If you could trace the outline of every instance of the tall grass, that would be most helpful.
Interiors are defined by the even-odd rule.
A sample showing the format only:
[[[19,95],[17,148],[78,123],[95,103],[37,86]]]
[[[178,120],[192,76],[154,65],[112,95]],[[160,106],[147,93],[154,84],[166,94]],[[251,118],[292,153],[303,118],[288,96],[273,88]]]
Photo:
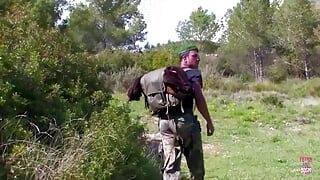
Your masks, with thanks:
[[[64,145],[59,147],[53,147],[39,143],[37,139],[35,139],[28,141],[15,141],[19,144],[14,145],[13,152],[8,159],[12,164],[10,171],[12,178],[26,179],[82,179],[84,178],[81,172],[81,165],[83,160],[88,152],[85,147],[91,142],[86,139],[81,139],[78,137],[73,137],[64,139]]]
[[[130,110],[126,104],[117,100],[112,100],[109,106],[101,112],[95,112],[90,119],[83,133],[75,133],[79,131],[74,131],[66,124],[64,128],[57,128],[62,131],[55,131],[54,136],[42,137],[37,136],[29,140],[15,140],[3,146],[12,146],[12,152],[6,157],[6,165],[9,171],[8,178],[29,179],[145,179],[156,178],[160,179],[159,166],[156,161],[147,154],[147,149],[142,138],[144,127],[139,121],[133,117],[129,116]],[[42,143],[45,138],[47,143]]]
[[[234,92],[232,93],[242,91],[264,92],[269,91],[276,92],[290,96],[290,97],[301,98],[310,96],[315,97],[320,97],[320,78],[316,78],[308,80],[292,79],[288,79],[280,83],[274,83],[270,81],[266,80],[262,82],[242,82],[240,78],[234,77],[224,78],[215,74],[208,74],[203,78],[204,82],[204,88],[208,90],[221,90],[227,92]]]

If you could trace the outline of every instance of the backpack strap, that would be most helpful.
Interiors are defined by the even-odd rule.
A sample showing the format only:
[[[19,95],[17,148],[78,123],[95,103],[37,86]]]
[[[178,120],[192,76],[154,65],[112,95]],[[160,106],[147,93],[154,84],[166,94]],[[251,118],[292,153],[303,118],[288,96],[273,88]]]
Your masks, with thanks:
[[[184,113],[185,112],[183,106],[183,101],[180,102],[181,112]]]
[[[166,98],[166,114],[168,118],[169,119],[170,119],[169,114],[169,103],[170,105],[169,95],[168,94],[164,94]]]

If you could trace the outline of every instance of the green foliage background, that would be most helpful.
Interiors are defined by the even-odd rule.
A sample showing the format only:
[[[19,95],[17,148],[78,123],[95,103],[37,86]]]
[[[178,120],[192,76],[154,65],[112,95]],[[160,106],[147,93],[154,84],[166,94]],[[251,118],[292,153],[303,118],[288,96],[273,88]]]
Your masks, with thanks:
[[[311,2],[304,0],[290,0],[281,5],[275,1],[271,3],[267,0],[242,1],[225,15],[228,26],[221,40],[217,42],[212,42],[216,32],[221,25],[215,22],[215,15],[210,13],[204,8],[199,8],[193,12],[189,19],[180,22],[181,41],[154,46],[146,45],[144,51],[135,44],[144,40],[146,25],[138,8],[140,1],[108,1],[94,0],[89,6],[83,5],[70,6],[71,17],[59,23],[62,11],[68,3],[64,0],[14,0],[0,2],[0,154],[0,179],[18,178],[25,179],[141,179],[159,178],[158,161],[147,155],[144,141],[141,137],[147,128],[142,122],[144,116],[140,114],[140,109],[133,108],[124,101],[115,99],[115,93],[123,93],[134,78],[148,71],[169,65],[179,65],[177,54],[181,46],[187,44],[197,44],[201,52],[201,67],[204,83],[204,89],[210,92],[209,107],[211,113],[222,112],[217,116],[228,121],[223,126],[231,125],[233,129],[218,137],[223,138],[229,133],[242,137],[256,134],[252,129],[256,122],[281,128],[288,117],[294,119],[297,114],[316,121],[318,108],[306,109],[301,112],[286,104],[288,100],[278,94],[284,94],[290,98],[315,98],[320,97],[318,50],[319,42],[319,12]],[[226,95],[228,93],[235,97],[239,92],[249,92],[262,98],[249,97],[245,103],[239,104],[237,99],[230,100]],[[262,73],[261,81],[254,83],[259,67]],[[274,143],[282,141],[282,136],[273,136],[270,141]],[[192,31],[181,31],[190,25]],[[277,119],[268,109],[279,115]],[[197,38],[192,38],[192,33],[199,34]],[[310,80],[291,79],[296,77]],[[277,94],[263,94],[271,91]]]
[[[140,139],[144,130],[143,126],[129,115],[130,109],[120,101],[111,101],[112,89],[105,86],[105,82],[98,78],[99,72],[105,72],[111,74],[132,66],[141,59],[138,54],[126,53],[119,51],[105,51],[95,55],[89,54],[83,51],[81,45],[76,43],[63,28],[53,26],[56,20],[56,9],[61,1],[15,1],[4,4],[1,18],[0,29],[0,125],[1,132],[0,141],[0,151],[2,155],[0,161],[0,178],[43,178],[47,179],[58,178],[101,178],[105,179],[122,178],[144,178],[150,175],[155,176],[158,172],[156,165],[145,154],[145,150],[136,142],[144,142]],[[65,166],[64,170],[57,168]],[[152,174],[152,168],[156,173]]]

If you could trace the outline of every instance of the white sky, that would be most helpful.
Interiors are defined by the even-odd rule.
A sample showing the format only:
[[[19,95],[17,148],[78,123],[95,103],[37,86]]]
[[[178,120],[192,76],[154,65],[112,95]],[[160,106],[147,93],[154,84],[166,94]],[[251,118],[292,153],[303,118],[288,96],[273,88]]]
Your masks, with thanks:
[[[208,10],[209,14],[213,12],[216,16],[217,21],[224,16],[228,9],[236,5],[240,0],[142,0],[139,7],[139,10],[144,16],[145,21],[147,25],[147,29],[146,29],[148,33],[146,37],[146,42],[155,45],[158,43],[162,44],[168,42],[168,40],[174,41],[178,40],[177,34],[175,30],[177,26],[179,21],[187,20],[191,14],[191,12],[196,10],[200,6]]]

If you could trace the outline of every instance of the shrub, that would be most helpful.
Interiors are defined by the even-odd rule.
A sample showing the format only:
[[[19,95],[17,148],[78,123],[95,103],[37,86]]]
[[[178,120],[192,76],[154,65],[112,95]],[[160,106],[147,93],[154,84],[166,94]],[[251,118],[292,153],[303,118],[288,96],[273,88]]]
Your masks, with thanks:
[[[274,64],[270,66],[269,66],[267,70],[267,75],[269,79],[273,82],[278,83],[282,82],[286,80],[288,76],[288,71],[286,65],[282,64]]]
[[[212,74],[213,75],[208,75],[203,77],[203,82],[204,88],[209,89],[219,89],[222,85],[223,83],[222,78],[219,77]]]
[[[83,179],[80,167],[83,159],[87,152],[85,148],[85,144],[88,143],[85,139],[81,139],[78,137],[71,137],[63,140],[65,145],[61,146],[50,146],[39,143],[37,138],[29,140],[31,141],[25,140],[19,143],[16,143],[13,147],[13,151],[8,159],[11,164],[10,169],[10,173],[7,178],[20,179]]]
[[[145,153],[143,141],[140,139],[144,129],[142,125],[135,119],[129,118],[129,110],[127,105],[114,99],[107,108],[100,112],[95,112],[92,116],[84,134],[79,134],[77,130],[73,129],[71,125],[67,125],[62,128],[55,129],[56,135],[52,137],[48,134],[43,133],[52,141],[48,144],[39,143],[39,136],[19,141],[13,141],[10,155],[6,157],[6,165],[9,171],[8,178],[29,179],[155,179],[160,179],[159,169],[159,165]],[[47,131],[54,131],[54,128]],[[64,137],[67,133],[68,136]]]
[[[227,77],[235,75],[235,73],[233,69],[232,68],[232,64],[231,66],[230,60],[228,60],[225,58],[221,58],[218,63],[216,68],[219,73],[223,76],[227,76]]]
[[[274,143],[280,142],[282,140],[281,136],[277,135],[275,135],[271,137],[271,142]]]
[[[254,77],[253,79],[252,75],[249,74],[249,73],[245,71],[240,73],[239,77],[241,81],[241,82],[246,83],[244,82],[249,82],[253,81]]]
[[[219,89],[228,92],[237,92],[241,90],[247,89],[247,84],[242,83],[239,79],[232,77],[227,78],[223,78],[218,76],[212,75],[208,76],[207,75],[205,79],[204,80],[204,87],[207,89]]]
[[[10,10],[1,17],[0,34],[1,39],[0,44],[0,120],[1,130],[0,143],[1,145],[10,141],[20,141],[31,136],[31,134],[41,137],[37,140],[44,145],[50,144],[50,140],[41,136],[41,132],[45,131],[54,124],[59,127],[63,126],[68,121],[76,119],[84,119],[79,123],[73,124],[81,134],[84,130],[85,126],[84,122],[88,120],[93,112],[98,112],[105,108],[108,101],[111,97],[110,91],[106,91],[96,77],[97,71],[96,67],[100,67],[99,62],[92,61],[88,58],[86,53],[76,53],[70,41],[64,34],[54,27],[40,28],[36,23],[31,20],[30,3],[26,3],[21,1],[15,1]],[[1,146],[0,153],[5,157],[9,157],[14,146],[8,145],[5,149]],[[0,162],[0,170],[6,162]],[[16,123],[16,118],[21,119],[19,123]],[[19,134],[27,134],[26,137]],[[32,126],[35,125],[37,129]]]
[[[320,97],[320,78],[315,78],[313,79],[307,80],[300,83],[298,83],[291,85],[291,88],[289,88],[289,94],[295,97],[305,97],[307,96]]]
[[[264,82],[257,82],[250,84],[250,85],[249,89],[256,92],[269,91],[279,91],[280,86],[276,84],[266,81]]]
[[[157,175],[157,171],[154,167],[154,164],[144,155],[140,138],[143,132],[143,127],[138,123],[140,122],[134,120],[129,117],[129,110],[128,106],[117,101],[112,101],[109,107],[100,113],[95,113],[92,117],[90,127],[86,132],[86,137],[90,139],[91,143],[87,147],[88,153],[82,165],[84,176],[90,179],[149,179]]]
[[[282,108],[284,107],[283,103],[283,99],[282,101],[278,96],[274,95],[268,95],[270,96],[263,97],[261,100],[261,102],[268,105],[272,105],[276,107]]]
[[[101,72],[115,73],[127,68],[134,66],[137,63],[143,60],[143,57],[141,53],[133,53],[128,51],[112,50],[107,50],[103,51],[98,54],[91,56],[90,59],[97,64],[96,71]]]
[[[173,56],[173,52],[170,52],[169,49],[163,48],[159,48],[151,50],[145,52],[143,61],[137,61],[137,65],[143,69],[144,70],[148,71],[164,67],[170,65],[178,65],[179,61],[177,57],[174,54]]]
[[[140,179],[147,179],[145,170],[149,167],[149,160],[145,156],[139,143],[139,137],[143,129],[141,125],[129,118],[127,106],[118,103],[110,104],[111,92],[103,88],[102,84],[96,76],[102,70],[118,72],[122,67],[130,66],[134,64],[140,55],[126,52],[105,52],[95,57],[88,57],[88,54],[76,52],[77,48],[65,34],[54,27],[41,28],[31,19],[30,3],[15,0],[0,20],[0,117],[0,152],[1,156],[0,163],[0,179],[12,178],[27,179],[77,179],[87,177],[93,177],[97,179],[125,177],[121,179],[135,178]],[[69,142],[65,138],[75,139]]]
[[[238,78],[233,78],[229,77],[231,78],[227,78],[223,80],[223,86],[220,88],[223,89],[224,91],[233,92],[237,92],[241,90],[245,90],[247,89],[247,85],[239,80]]]

